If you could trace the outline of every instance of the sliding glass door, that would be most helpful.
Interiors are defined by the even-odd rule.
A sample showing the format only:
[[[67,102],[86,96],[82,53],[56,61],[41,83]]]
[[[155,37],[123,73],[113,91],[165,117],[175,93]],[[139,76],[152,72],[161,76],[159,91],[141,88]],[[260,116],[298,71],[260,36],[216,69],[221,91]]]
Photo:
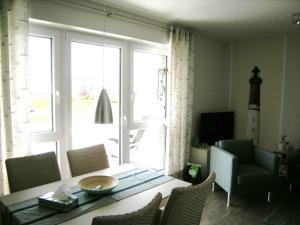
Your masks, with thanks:
[[[71,131],[72,149],[75,149],[100,144],[104,144],[111,165],[119,164],[119,151],[120,147],[119,143],[120,129],[120,125],[119,121],[120,115],[120,85],[121,63],[121,47],[103,45],[102,40],[95,40],[91,42],[87,39],[73,39],[70,44],[71,48],[71,110]],[[113,115],[113,124],[96,124],[94,120],[95,116],[97,102],[102,88],[106,88],[111,103]]]
[[[132,162],[144,167],[149,167],[157,169],[163,169],[166,149],[168,126],[167,119],[167,89],[168,84],[167,67],[168,56],[160,46],[118,39],[92,34],[66,31],[38,26],[33,26],[30,31],[29,42],[29,85],[31,101],[30,116],[31,141],[30,146],[31,153],[36,154],[51,151],[56,152],[58,157],[63,178],[68,177],[68,167],[66,151],[104,143],[111,166],[121,163]],[[97,102],[102,88],[106,89],[112,106],[113,124],[98,124],[94,122]]]

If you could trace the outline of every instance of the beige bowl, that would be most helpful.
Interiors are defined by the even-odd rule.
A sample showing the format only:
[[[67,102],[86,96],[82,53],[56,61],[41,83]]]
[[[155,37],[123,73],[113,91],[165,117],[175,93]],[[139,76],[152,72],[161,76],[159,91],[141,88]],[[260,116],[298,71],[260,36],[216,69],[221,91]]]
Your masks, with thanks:
[[[80,180],[78,184],[80,188],[90,194],[96,195],[105,194],[109,193],[118,183],[118,179],[115,178],[110,176],[90,176],[92,177],[87,177]]]

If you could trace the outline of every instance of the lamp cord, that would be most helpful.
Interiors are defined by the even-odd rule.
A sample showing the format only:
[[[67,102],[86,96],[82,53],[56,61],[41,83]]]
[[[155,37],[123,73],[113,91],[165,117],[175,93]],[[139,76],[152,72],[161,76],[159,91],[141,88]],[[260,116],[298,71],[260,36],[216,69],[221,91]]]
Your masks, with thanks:
[[[104,13],[103,28],[103,39],[102,54],[102,88],[105,89],[105,78],[104,80],[105,73],[104,75],[105,71],[104,64],[105,60],[104,58],[105,48],[104,50],[105,46],[105,41],[106,25],[106,15],[107,17],[106,8],[106,1],[103,1],[104,9]]]

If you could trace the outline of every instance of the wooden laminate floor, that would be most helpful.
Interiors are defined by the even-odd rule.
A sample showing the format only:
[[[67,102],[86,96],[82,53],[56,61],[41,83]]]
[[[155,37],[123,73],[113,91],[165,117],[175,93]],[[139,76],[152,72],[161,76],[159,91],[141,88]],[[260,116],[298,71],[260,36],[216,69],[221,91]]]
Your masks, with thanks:
[[[204,208],[200,225],[263,225],[263,220],[279,205],[282,200],[293,193],[289,193],[287,185],[286,185],[279,188],[276,192],[272,194],[272,199],[271,203],[267,203],[267,194],[239,195],[233,195],[231,198],[232,207],[226,207],[226,199],[227,195],[224,191],[219,189],[214,192],[211,192],[208,197]],[[299,193],[299,188],[293,191]]]

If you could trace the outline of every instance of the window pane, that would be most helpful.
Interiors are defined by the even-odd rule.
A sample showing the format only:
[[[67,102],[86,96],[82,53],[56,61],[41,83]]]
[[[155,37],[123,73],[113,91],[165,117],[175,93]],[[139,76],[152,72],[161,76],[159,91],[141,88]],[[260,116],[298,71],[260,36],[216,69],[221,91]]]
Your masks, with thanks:
[[[31,153],[34,154],[39,154],[53,151],[54,152],[57,154],[57,142],[45,142],[41,143],[34,143],[30,145]]]
[[[166,127],[163,125],[159,126],[151,126],[145,129],[131,130],[130,135],[131,133],[130,144],[130,161],[139,164],[144,167],[148,167],[156,169],[164,169],[165,150],[166,144]]]
[[[156,119],[165,118],[166,114],[166,74],[162,72],[166,70],[167,57],[162,55],[154,54],[143,52],[135,51],[134,54],[134,111],[133,115],[134,121],[149,119]]]
[[[120,49],[112,47],[103,47],[99,45],[89,44],[84,43],[72,42],[71,47],[72,79],[72,148],[79,148],[104,143],[109,156],[113,156],[112,163],[118,163],[119,151],[119,88],[120,66]],[[94,120],[97,102],[104,83],[110,99],[113,113],[113,124],[95,124]]]
[[[29,84],[30,98],[31,106],[29,114],[30,126],[32,132],[36,132],[49,131],[53,130],[53,118],[52,111],[53,113],[52,96],[52,49],[52,39],[50,38],[39,37],[29,36]]]

